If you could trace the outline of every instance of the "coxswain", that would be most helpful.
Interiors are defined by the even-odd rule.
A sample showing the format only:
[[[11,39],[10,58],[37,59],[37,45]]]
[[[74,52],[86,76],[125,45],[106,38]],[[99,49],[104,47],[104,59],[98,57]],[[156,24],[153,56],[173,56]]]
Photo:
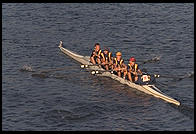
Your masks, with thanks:
[[[104,69],[108,70],[112,68],[113,60],[112,51],[111,53],[107,47],[105,47],[103,52],[101,54],[101,64],[102,64]]]
[[[142,75],[142,72],[139,68],[137,63],[136,65],[136,59],[133,57],[132,56],[129,60],[129,63],[127,67],[127,71],[128,79],[132,82],[136,82],[138,79],[138,75]]]
[[[91,63],[96,64],[101,64],[101,59],[100,61],[101,56],[100,58],[101,54],[100,44],[99,43],[95,43],[93,52],[92,53],[90,57],[90,59]]]
[[[113,66],[113,70],[118,73],[117,74],[120,78],[121,76],[122,72],[123,74],[123,78],[125,79],[127,72],[127,67],[124,63],[124,60],[120,57],[122,56],[121,52],[117,52],[116,55],[115,59],[114,57]]]

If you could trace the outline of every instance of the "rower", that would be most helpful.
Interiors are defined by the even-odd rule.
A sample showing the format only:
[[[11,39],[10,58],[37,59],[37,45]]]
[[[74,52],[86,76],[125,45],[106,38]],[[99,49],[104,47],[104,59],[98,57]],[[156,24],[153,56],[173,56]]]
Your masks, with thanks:
[[[111,67],[113,63],[112,59],[113,61],[112,51],[111,53],[107,47],[105,47],[103,52],[101,54],[101,62],[103,66],[103,68],[107,70],[111,69]]]
[[[138,79],[138,75],[142,75],[142,72],[139,68],[137,63],[136,65],[136,59],[133,57],[132,56],[129,60],[129,65],[128,63],[127,71],[128,79],[132,82],[136,82]]]
[[[99,43],[95,43],[93,52],[92,53],[90,57],[90,59],[91,63],[96,64],[101,64],[100,57],[101,52],[100,45]]]
[[[120,77],[121,77],[121,73],[123,73],[123,78],[125,79],[127,72],[127,67],[124,63],[124,60],[120,57],[122,56],[121,52],[117,52],[116,55],[116,57],[114,59],[113,64],[114,62],[113,66],[113,70],[118,73],[116,74]]]

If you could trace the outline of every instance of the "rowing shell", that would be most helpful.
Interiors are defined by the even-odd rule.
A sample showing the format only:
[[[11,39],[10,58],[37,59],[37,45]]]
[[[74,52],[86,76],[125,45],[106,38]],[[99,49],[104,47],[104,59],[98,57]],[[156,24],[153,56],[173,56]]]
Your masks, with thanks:
[[[104,72],[100,74],[95,74],[98,76],[102,76],[109,77],[120,82],[120,83],[125,84],[129,86],[147,94],[152,95],[155,97],[162,99],[170,103],[172,103],[179,106],[180,104],[180,102],[167,95],[161,91],[154,85],[139,85],[132,82],[124,79],[114,74],[112,74],[109,72],[104,71],[104,69],[99,67],[100,66],[90,66],[86,69],[91,70],[99,70]],[[82,64],[87,65],[92,65],[92,63],[90,61],[90,56],[83,56],[75,53],[67,49],[63,48],[62,43],[62,41],[60,41],[59,47],[62,52],[75,60]]]

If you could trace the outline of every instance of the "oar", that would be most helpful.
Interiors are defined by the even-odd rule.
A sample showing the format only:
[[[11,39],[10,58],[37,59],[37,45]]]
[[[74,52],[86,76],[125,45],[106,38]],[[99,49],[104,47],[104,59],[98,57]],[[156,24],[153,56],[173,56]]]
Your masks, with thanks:
[[[92,73],[90,74],[94,74],[92,75],[97,74],[101,74],[105,72],[109,72],[113,74],[113,70],[94,70],[90,72]]]
[[[146,60],[141,62],[140,65],[148,63],[152,63],[155,62],[160,61],[160,57],[153,57],[152,59]],[[91,66],[97,66],[102,65],[104,64],[83,64],[82,63],[81,68],[87,68]],[[108,64],[110,63],[106,64],[105,65],[110,65]],[[128,61],[128,60],[127,59],[127,61]]]
[[[36,72],[45,73],[49,72],[63,70],[68,68],[66,67],[59,68],[44,70],[36,70],[38,71],[33,70],[31,66],[25,65],[20,69],[19,70],[23,72],[25,71],[28,72]]]
[[[54,71],[58,71],[67,69],[67,67],[63,67],[63,68],[49,69],[49,70],[38,71],[41,73],[46,73]]]
[[[152,63],[160,61],[160,57],[153,57],[153,58],[149,60],[143,61],[140,65],[148,63]]]
[[[59,68],[46,70],[34,71],[32,72],[37,72],[38,73],[33,73],[32,76],[33,77],[39,77],[43,78],[47,78],[49,77],[45,74],[49,72],[64,70],[68,68],[66,67],[62,67],[64,68]]]
[[[142,61],[138,60],[138,61],[140,64],[141,65],[148,63],[152,63],[160,61],[160,57],[156,57],[158,56],[154,57],[150,59]],[[126,59],[126,61],[129,61],[129,59]]]
[[[160,57],[153,57],[152,59],[146,60],[141,62],[140,65],[148,63],[152,63],[155,62],[160,61]],[[87,68],[91,66],[97,66],[102,65],[104,64],[83,64],[82,63],[81,68]],[[108,64],[110,63],[106,64],[105,65],[110,65]],[[127,59],[127,61],[128,61],[128,60]]]
[[[148,75],[152,75],[156,78],[164,77],[167,78],[173,78],[178,79],[182,79],[185,77],[181,78],[173,76],[162,75],[158,74],[146,74]],[[94,70],[90,73],[93,74],[100,74],[105,72],[109,72],[113,74],[115,72],[112,70]],[[146,75],[144,74],[137,74],[140,75]]]
[[[97,66],[102,65],[104,64],[83,64],[79,67],[83,68],[87,68],[91,66]],[[108,64],[110,63],[106,64],[105,65],[110,65]]]
[[[87,68],[91,66],[98,66],[100,64],[87,65],[89,64],[83,64],[79,67],[83,68]]]
[[[160,77],[165,78],[170,78],[179,79],[179,77],[173,76],[164,75],[158,74],[148,74],[150,75],[154,75],[154,77],[158,78],[162,78]]]
[[[25,71],[27,72],[36,72],[38,73],[33,73],[32,76],[33,77],[39,77],[44,78],[49,77],[45,74],[49,72],[64,70],[68,68],[66,67],[58,68],[54,69],[42,70],[36,70],[38,71],[33,70],[31,66],[25,65],[24,65],[22,69],[18,69],[23,72]]]
[[[191,72],[183,76],[173,76],[167,75],[155,74],[153,75],[157,78],[170,78],[174,79],[178,81],[182,80],[186,78],[189,78],[194,77],[194,72]]]

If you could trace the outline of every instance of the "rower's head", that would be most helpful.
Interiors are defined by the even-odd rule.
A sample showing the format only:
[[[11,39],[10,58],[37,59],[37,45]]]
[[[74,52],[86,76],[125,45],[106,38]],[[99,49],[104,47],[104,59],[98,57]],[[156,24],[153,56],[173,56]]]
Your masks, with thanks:
[[[134,65],[136,61],[137,60],[133,57],[132,56],[129,60],[129,63],[132,65]]]
[[[117,52],[116,55],[117,60],[120,60],[122,55],[121,52]]]
[[[109,48],[105,47],[104,49],[104,53],[107,54],[109,53]]]
[[[99,43],[95,43],[94,48],[95,46],[95,51],[99,51],[100,49],[100,44]]]

